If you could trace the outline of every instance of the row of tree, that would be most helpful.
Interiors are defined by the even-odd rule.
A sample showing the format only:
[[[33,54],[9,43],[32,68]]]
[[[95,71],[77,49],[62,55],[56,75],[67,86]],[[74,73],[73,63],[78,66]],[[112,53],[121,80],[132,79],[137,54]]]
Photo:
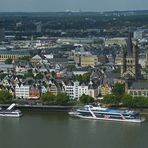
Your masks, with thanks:
[[[11,103],[13,98],[11,94],[8,92],[10,91],[0,90],[0,103],[3,104]]]
[[[73,75],[72,79],[75,81],[84,82],[89,82],[90,80],[91,73],[86,73],[82,75]]]
[[[49,104],[54,104],[63,105],[67,105],[69,102],[69,98],[67,94],[65,93],[59,93],[56,95],[55,95],[50,92],[46,92],[48,93],[44,93],[41,97],[41,99],[44,103]]]
[[[104,96],[104,100],[103,98],[102,103],[112,105],[122,105],[130,108],[133,107],[148,107],[148,98],[139,96],[135,97],[133,97],[130,95],[126,93],[125,92],[125,88],[124,84],[116,83],[113,88],[111,94]]]
[[[59,93],[56,95],[55,95],[50,92],[48,92],[44,93],[41,97],[41,101],[45,104],[58,105],[71,105],[80,104],[78,103],[83,104],[87,104],[92,103],[94,102],[94,98],[91,97],[87,95],[83,94],[79,99],[80,100],[74,99],[74,100],[69,98],[69,96],[65,93]],[[11,103],[13,101],[13,97],[9,91],[1,90],[0,91],[0,103],[3,104]]]
[[[46,92],[48,93],[44,93],[41,97],[41,99],[44,103],[49,104],[65,105],[66,105],[70,104],[68,105],[83,104],[87,104],[92,103],[94,102],[94,98],[84,94],[78,99],[74,99],[74,100],[69,98],[69,96],[65,93],[59,93],[56,95],[55,95],[50,92]]]

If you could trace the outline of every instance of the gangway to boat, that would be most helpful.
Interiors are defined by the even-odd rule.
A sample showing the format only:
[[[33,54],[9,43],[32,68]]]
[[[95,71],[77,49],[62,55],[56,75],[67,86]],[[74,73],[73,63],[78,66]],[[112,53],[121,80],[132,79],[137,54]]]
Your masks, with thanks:
[[[14,103],[10,105],[7,109],[8,110],[10,110],[14,108],[16,104]]]

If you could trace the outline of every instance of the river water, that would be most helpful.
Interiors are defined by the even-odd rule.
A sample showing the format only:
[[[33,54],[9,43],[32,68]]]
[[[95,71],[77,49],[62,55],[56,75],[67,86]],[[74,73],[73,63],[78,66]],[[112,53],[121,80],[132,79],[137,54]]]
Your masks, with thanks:
[[[96,121],[72,118],[67,115],[67,113],[39,112],[24,112],[24,115],[20,118],[0,118],[0,148],[148,148],[148,122],[142,123],[143,124],[135,123],[125,123],[109,121]]]

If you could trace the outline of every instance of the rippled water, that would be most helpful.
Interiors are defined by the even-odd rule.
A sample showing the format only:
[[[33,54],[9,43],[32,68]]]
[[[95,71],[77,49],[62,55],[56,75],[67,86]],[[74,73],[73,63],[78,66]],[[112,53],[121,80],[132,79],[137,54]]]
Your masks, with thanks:
[[[24,116],[18,119],[16,118],[0,118],[0,148],[148,148],[148,121],[142,124],[136,123],[125,123],[109,121],[99,121],[85,120],[68,117],[67,113],[48,113],[34,112],[28,113],[30,112],[24,112]]]

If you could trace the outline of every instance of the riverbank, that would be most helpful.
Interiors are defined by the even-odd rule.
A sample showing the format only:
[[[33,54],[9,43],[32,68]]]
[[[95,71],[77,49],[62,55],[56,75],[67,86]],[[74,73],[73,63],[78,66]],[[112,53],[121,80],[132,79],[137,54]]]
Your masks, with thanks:
[[[51,111],[55,112],[53,111],[60,112],[67,112],[73,109],[73,108],[77,108],[81,106],[67,106],[53,105],[43,105],[41,104],[35,105],[23,104],[25,105],[16,104],[16,108],[20,109],[21,111],[21,109],[26,110],[31,110],[46,111]],[[1,108],[2,107],[6,108],[11,105],[9,104],[0,104]]]

